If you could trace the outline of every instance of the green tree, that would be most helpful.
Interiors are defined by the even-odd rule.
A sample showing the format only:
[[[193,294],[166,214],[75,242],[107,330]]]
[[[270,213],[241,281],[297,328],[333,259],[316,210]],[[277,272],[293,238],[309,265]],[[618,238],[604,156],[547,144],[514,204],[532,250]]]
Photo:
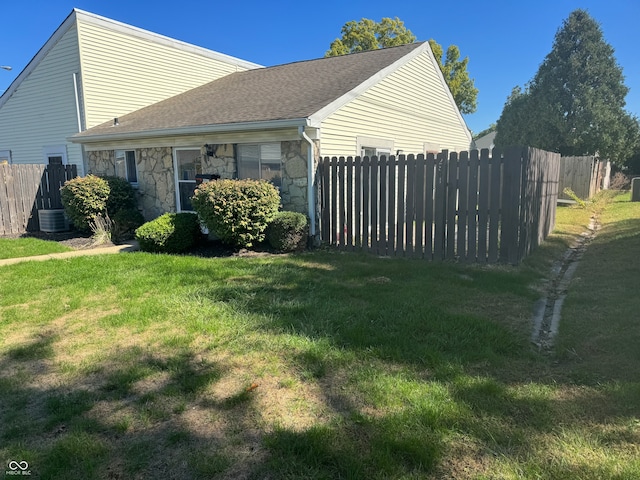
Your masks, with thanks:
[[[349,21],[341,29],[342,37],[333,41],[325,55],[327,57],[337,56],[347,54],[414,43],[416,39],[412,32],[405,27],[403,22],[399,18],[392,19],[387,17],[378,22],[364,18],[359,21]]]
[[[460,49],[455,45],[450,45],[447,50],[446,55],[443,56],[443,48],[434,40],[430,38],[429,43],[438,64],[448,85],[457,106],[463,114],[467,114],[475,112],[477,108],[477,100],[478,90],[474,84],[474,80],[470,78],[467,68],[469,60],[468,56],[460,61]]]
[[[484,136],[490,133],[495,132],[497,127],[495,123],[491,123],[489,127],[483,130],[476,134],[473,134],[473,139],[475,140]]]
[[[570,14],[556,34],[551,52],[547,55],[535,76],[523,90],[517,86],[512,92],[497,123],[496,145],[503,146],[515,144],[521,144],[558,152],[564,155],[599,155],[621,164],[630,156],[636,142],[638,122],[624,110],[626,95],[629,89],[625,86],[622,70],[615,60],[613,48],[605,41],[599,25],[586,11],[579,9]]]
[[[405,27],[404,22],[397,18],[384,18],[379,22],[364,18],[359,21],[349,21],[341,29],[342,37],[332,42],[329,50],[325,53],[325,57],[329,57],[408,44],[416,41],[415,35]],[[476,102],[478,91],[474,85],[474,80],[470,79],[467,69],[469,59],[466,57],[460,61],[460,52],[458,47],[454,45],[449,46],[443,60],[443,48],[433,40],[429,40],[430,45],[447,84],[458,107],[462,113],[473,113],[476,109]]]

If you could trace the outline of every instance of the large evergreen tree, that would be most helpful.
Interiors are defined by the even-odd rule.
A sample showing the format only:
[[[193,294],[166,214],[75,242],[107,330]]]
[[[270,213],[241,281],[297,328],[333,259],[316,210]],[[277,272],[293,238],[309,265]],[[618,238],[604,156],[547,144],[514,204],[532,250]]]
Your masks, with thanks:
[[[604,39],[599,24],[585,11],[580,9],[571,13],[556,34],[552,50],[546,57],[534,77],[523,91],[516,87],[507,101],[497,125],[496,145],[504,146],[514,144],[522,144],[558,152],[564,155],[598,155],[619,163],[623,163],[633,150],[638,122],[624,110],[626,96],[628,89],[625,85],[621,67],[616,62],[613,49]]]
[[[341,29],[342,37],[333,41],[324,56],[329,57],[408,44],[416,41],[415,35],[405,27],[403,22],[397,17],[393,19],[384,17],[380,23],[364,18],[359,21],[349,21]],[[474,80],[470,78],[467,69],[469,58],[460,59],[460,49],[455,45],[449,45],[445,56],[442,47],[431,38],[429,43],[442,73],[456,103],[461,112],[466,114],[475,112],[478,92],[474,85]]]

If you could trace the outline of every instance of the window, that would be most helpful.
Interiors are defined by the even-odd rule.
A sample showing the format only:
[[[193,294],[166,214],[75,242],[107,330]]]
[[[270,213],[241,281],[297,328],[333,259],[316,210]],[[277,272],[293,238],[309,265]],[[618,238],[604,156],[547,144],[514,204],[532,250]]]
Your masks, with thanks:
[[[49,146],[43,147],[43,154],[46,164],[53,165],[67,165],[67,151],[65,145],[60,145],[58,146]]]
[[[185,148],[174,150],[174,156],[177,190],[176,194],[177,198],[177,211],[193,211],[191,200],[196,188],[196,175],[202,174],[202,157],[200,148]]]
[[[362,146],[361,149],[361,157],[367,156],[369,157],[376,156],[380,157],[381,156],[389,157],[391,154],[391,150],[388,148],[381,148]]]
[[[379,157],[383,155],[387,157],[394,153],[394,140],[389,139],[361,136],[356,136],[356,144],[357,148],[356,151],[362,157],[366,156],[370,157],[375,156]]]
[[[132,184],[137,185],[138,181],[135,151],[131,150],[115,150],[115,172],[116,176],[123,178]]]
[[[0,150],[0,164],[11,164],[11,151],[9,150]]]
[[[246,144],[238,145],[238,178],[263,179],[269,181],[278,187],[281,187],[281,166],[282,162],[281,155],[281,147],[280,143],[267,143],[263,144]]]

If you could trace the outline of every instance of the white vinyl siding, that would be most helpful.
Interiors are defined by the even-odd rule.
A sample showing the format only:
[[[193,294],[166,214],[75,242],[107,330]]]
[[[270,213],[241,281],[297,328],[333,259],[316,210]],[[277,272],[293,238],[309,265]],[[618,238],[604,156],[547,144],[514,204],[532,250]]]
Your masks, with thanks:
[[[66,150],[68,163],[77,165],[82,175],[82,150],[80,145],[65,142],[67,138],[78,132],[78,125],[73,75],[80,70],[76,29],[73,25],[45,55],[2,106],[0,112],[0,148],[10,148],[12,153],[12,163],[46,163],[43,153],[44,146],[66,144]]]
[[[470,137],[466,126],[459,115],[432,59],[429,52],[425,51],[405,65],[367,90],[356,98],[330,115],[322,122],[321,149],[321,156],[348,155],[359,155],[357,137],[362,136],[394,139],[394,148],[409,154],[424,153],[425,142],[436,143],[444,149],[459,151],[469,150]]]
[[[82,59],[82,83],[86,108],[86,127],[90,128],[123,115],[209,82],[226,75],[246,68],[202,55],[197,53],[197,49],[187,51],[132,34],[84,20],[80,17],[78,21],[80,54]]]

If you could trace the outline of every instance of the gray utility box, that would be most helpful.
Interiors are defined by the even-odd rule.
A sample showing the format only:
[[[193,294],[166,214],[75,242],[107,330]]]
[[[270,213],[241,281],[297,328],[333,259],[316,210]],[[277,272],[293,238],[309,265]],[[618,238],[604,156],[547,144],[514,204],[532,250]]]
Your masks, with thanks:
[[[39,210],[38,214],[40,229],[41,231],[49,233],[64,232],[69,230],[69,222],[67,218],[64,214],[64,209],[49,209],[47,210]]]

